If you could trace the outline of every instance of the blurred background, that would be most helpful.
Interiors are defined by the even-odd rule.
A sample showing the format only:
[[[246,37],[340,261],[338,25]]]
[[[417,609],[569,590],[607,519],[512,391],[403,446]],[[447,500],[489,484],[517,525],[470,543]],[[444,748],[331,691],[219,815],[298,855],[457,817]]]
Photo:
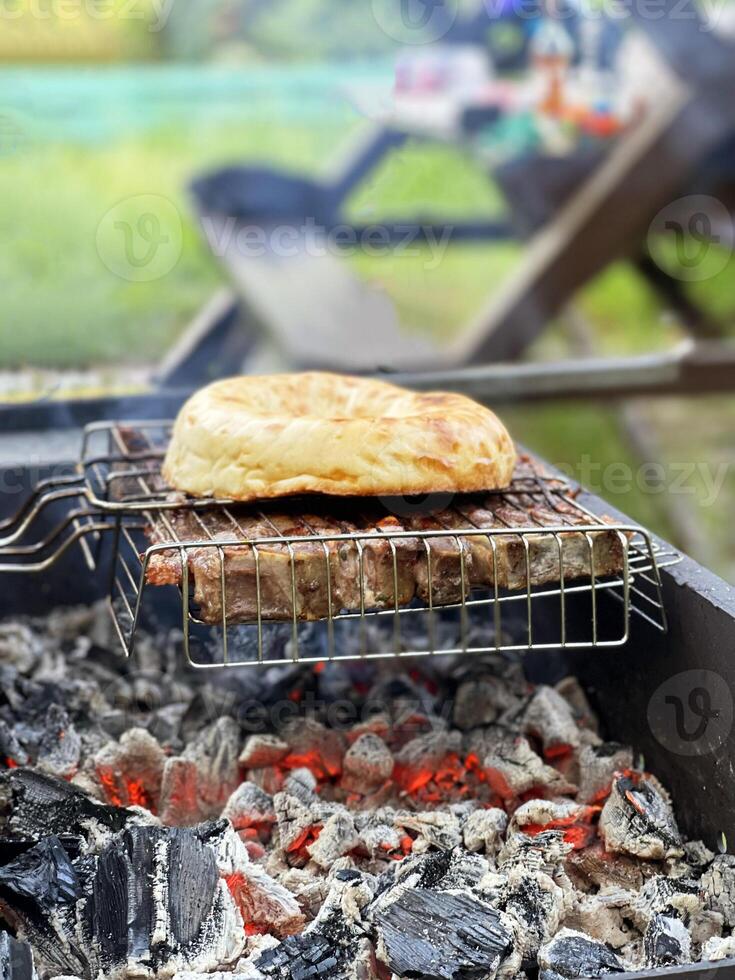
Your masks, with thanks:
[[[728,578],[735,581],[735,403],[730,342],[735,301],[731,189],[735,124],[731,4],[726,0],[691,6],[584,0],[0,0],[0,399],[7,404],[202,383],[220,372],[313,366],[404,372],[425,367],[442,372],[491,366],[477,389],[500,413],[520,441]]]

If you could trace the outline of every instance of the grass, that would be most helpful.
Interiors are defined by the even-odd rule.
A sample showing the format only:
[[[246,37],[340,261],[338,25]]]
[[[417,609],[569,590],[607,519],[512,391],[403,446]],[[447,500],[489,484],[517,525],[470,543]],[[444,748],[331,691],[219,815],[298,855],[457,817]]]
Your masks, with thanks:
[[[178,131],[120,140],[108,145],[88,147],[58,144],[27,147],[22,153],[0,160],[0,284],[3,296],[3,316],[0,325],[0,364],[4,367],[32,365],[70,367],[91,363],[157,360],[223,278],[198,233],[185,187],[194,172],[229,161],[258,157],[294,166],[316,167],[325,139],[334,140],[338,134],[305,128],[285,134],[271,126],[254,124],[244,133],[223,126],[213,131]],[[137,195],[159,195],[172,202],[181,215],[183,234],[180,260],[165,277],[149,282],[128,282],[107,269],[96,249],[97,227],[109,210],[126,198]]]

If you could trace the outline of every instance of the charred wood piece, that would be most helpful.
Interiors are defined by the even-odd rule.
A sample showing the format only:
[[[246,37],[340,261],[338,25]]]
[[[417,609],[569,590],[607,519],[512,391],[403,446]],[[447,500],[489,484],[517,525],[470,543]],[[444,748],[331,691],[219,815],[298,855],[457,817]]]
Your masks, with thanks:
[[[14,938],[5,932],[0,932],[0,977],[4,980],[36,980],[36,974],[32,950],[29,945]]]
[[[101,804],[76,787],[66,782],[33,770],[17,768],[0,774],[0,804],[4,811],[0,821],[8,833],[23,839],[37,841],[52,835],[72,834],[86,839],[90,834],[90,828],[96,826],[101,830],[117,832],[127,824],[132,815],[129,810]]]
[[[81,893],[78,877],[70,858],[57,837],[49,837],[31,848],[15,860],[0,868],[0,893],[32,900],[42,907],[49,908],[59,903],[70,903],[76,901]]]
[[[626,853],[649,860],[683,856],[682,839],[668,797],[654,778],[647,774],[634,771],[628,774],[621,774],[614,780],[609,798],[601,812],[599,830],[606,847],[609,851]]]
[[[631,748],[614,742],[606,742],[598,745],[583,745],[579,753],[580,778],[578,800],[587,803],[600,803],[608,796],[614,779],[617,773],[631,770],[633,766],[633,753]]]
[[[728,928],[735,928],[735,855],[717,855],[702,877],[702,886],[705,892],[708,908],[721,913]]]
[[[606,974],[625,972],[625,966],[618,956],[605,945],[581,933],[568,929],[563,929],[548,943],[539,950],[538,959],[540,969],[539,980],[579,980],[579,978],[598,978]]]
[[[511,949],[514,938],[500,913],[468,892],[444,892],[425,889],[408,889],[377,911],[373,919],[378,959],[384,963],[399,977],[422,977],[428,980],[462,980],[467,977],[492,978]]]
[[[644,935],[644,951],[647,967],[666,967],[679,965],[689,962],[691,958],[691,938],[689,932],[683,922],[678,918],[657,913],[652,919]]]

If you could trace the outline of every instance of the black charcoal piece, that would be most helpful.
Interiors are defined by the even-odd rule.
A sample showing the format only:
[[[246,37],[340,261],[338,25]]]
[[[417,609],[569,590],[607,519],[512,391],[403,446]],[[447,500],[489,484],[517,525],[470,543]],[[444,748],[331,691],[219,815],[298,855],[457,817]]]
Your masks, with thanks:
[[[3,931],[0,935],[0,980],[35,980],[36,976],[31,947],[25,943],[19,941]]]
[[[49,773],[68,778],[74,775],[78,768],[81,752],[81,740],[67,712],[59,705],[54,703],[49,706],[44,719],[44,727],[38,747],[37,765]]]
[[[211,912],[218,880],[218,873],[213,849],[207,845],[198,834],[175,828],[172,833],[169,851],[169,907],[173,937],[184,948],[196,941],[206,917]]]
[[[80,887],[76,872],[67,853],[57,837],[49,837],[31,848],[19,857],[0,868],[0,892],[32,899],[40,906],[49,907],[62,903],[73,903],[80,895]]]
[[[608,946],[585,935],[564,929],[539,951],[538,960],[540,969],[539,980],[579,980],[579,978],[597,978],[609,973],[623,973],[625,969],[619,958]]]
[[[454,893],[420,889],[408,889],[395,901],[376,912],[374,923],[379,957],[400,977],[434,980],[471,980],[492,977],[512,947],[512,936],[502,921],[498,912],[469,893]]]
[[[256,963],[257,968],[267,977],[279,978],[279,980],[318,980],[322,978],[337,980],[344,975],[343,966],[347,959],[348,951],[318,932],[313,931],[303,935],[289,937],[278,946],[263,953]]]
[[[0,719],[0,766],[12,767],[25,765],[29,760],[28,756],[18,740],[14,730],[5,720]]]
[[[646,965],[650,967],[666,967],[679,965],[689,962],[691,957],[691,938],[687,929],[681,920],[675,917],[657,913],[651,920],[645,932],[643,942]]]
[[[85,929],[91,943],[99,947],[101,964],[105,969],[126,961],[161,965],[172,951],[188,953],[199,940],[205,920],[213,914],[218,881],[215,852],[206,842],[207,829],[170,829],[151,826],[133,826],[111,841],[100,854],[88,901],[85,907]],[[170,934],[165,938],[155,939],[156,923],[162,914],[170,924]]]
[[[51,835],[71,834],[84,837],[88,836],[90,819],[110,831],[118,831],[124,827],[130,816],[130,812],[124,809],[99,804],[84,792],[64,781],[29,769],[19,768],[0,773],[0,794],[5,802],[5,811],[0,820],[0,824],[4,823],[5,832],[30,840],[40,840]]]

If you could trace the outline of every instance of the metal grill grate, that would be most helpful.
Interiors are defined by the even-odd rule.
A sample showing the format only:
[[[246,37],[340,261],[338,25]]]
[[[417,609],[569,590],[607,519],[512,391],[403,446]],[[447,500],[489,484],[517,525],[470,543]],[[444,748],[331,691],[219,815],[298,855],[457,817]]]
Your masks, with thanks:
[[[438,514],[452,526],[433,523],[429,529],[386,529],[365,521],[365,527],[345,533],[321,533],[301,517],[295,533],[283,533],[268,508],[255,512],[265,529],[254,538],[242,524],[241,510],[230,501],[185,498],[168,488],[160,470],[172,422],[97,423],[86,429],[77,475],[43,483],[17,515],[0,526],[0,571],[43,571],[78,542],[92,571],[100,564],[102,533],[111,532],[110,608],[125,654],[132,654],[140,622],[172,592],[150,584],[151,571],[163,558],[178,569],[178,599],[185,657],[199,668],[400,656],[476,653],[501,650],[614,647],[627,643],[632,612],[662,631],[666,628],[659,569],[680,559],[676,553],[663,551],[645,530],[631,525],[606,523],[580,505],[566,481],[542,475],[532,464],[520,469],[510,489],[489,496],[528,516],[528,523],[478,528],[453,504]],[[324,606],[305,620],[300,609],[299,564],[306,548],[324,555],[320,571]],[[404,604],[399,579],[401,554],[410,543],[426,575],[422,595]],[[335,589],[333,565],[337,548],[354,552],[357,600],[345,607]],[[268,563],[275,552],[286,564],[287,609],[276,616],[267,608]],[[388,548],[388,591],[380,604],[370,604],[367,583],[375,543]],[[249,615],[233,614],[232,594],[239,588],[231,569],[236,565],[249,567]],[[455,563],[455,596],[432,579],[439,554],[449,546]],[[51,532],[42,539],[28,542],[41,511],[52,506],[66,508]],[[477,546],[485,547],[492,571],[479,583],[470,573]],[[598,551],[613,540],[618,545],[616,566],[601,570]],[[209,570],[209,597],[204,616],[198,578],[202,566]],[[196,533],[183,535],[177,529],[177,514],[191,515]],[[517,558],[511,582],[504,561],[512,543]],[[537,508],[558,517],[558,523],[536,519]],[[150,544],[150,528],[159,528],[159,543]],[[541,555],[547,566],[546,577],[538,574]]]

